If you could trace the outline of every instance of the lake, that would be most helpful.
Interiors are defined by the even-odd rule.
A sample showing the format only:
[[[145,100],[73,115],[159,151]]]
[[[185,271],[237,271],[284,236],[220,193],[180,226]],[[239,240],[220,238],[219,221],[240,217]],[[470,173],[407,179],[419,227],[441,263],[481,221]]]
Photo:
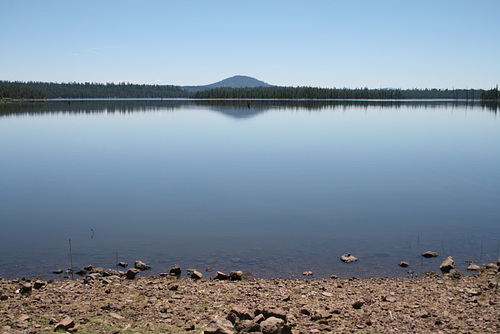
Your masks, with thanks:
[[[0,277],[8,278],[37,276],[55,278],[52,270],[70,267],[69,238],[74,268],[79,269],[89,264],[115,269],[117,259],[132,264],[139,259],[153,266],[145,275],[168,272],[174,264],[199,270],[208,278],[218,271],[241,270],[256,277],[302,278],[303,271],[312,271],[316,278],[340,277],[405,276],[410,268],[420,275],[426,271],[439,271],[439,265],[446,256],[452,255],[460,271],[465,272],[466,260],[487,263],[499,258],[500,230],[500,124],[496,110],[473,102],[441,101],[374,102],[122,100],[84,101],[67,100],[36,103],[0,105]],[[345,252],[360,258],[356,263],[345,264],[338,259]],[[425,260],[420,254],[428,250],[439,252],[439,258]],[[408,269],[399,268],[397,264],[403,260],[411,263]]]

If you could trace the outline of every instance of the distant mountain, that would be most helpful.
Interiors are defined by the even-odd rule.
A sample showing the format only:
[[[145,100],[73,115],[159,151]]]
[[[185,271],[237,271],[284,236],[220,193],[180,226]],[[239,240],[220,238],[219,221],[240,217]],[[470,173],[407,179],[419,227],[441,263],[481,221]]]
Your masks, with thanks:
[[[273,86],[264,82],[248,76],[237,75],[232,77],[231,77],[212,84],[199,86],[183,86],[182,88],[190,92],[194,92],[207,90],[211,89],[224,87],[233,88],[244,88],[265,87],[269,87]]]

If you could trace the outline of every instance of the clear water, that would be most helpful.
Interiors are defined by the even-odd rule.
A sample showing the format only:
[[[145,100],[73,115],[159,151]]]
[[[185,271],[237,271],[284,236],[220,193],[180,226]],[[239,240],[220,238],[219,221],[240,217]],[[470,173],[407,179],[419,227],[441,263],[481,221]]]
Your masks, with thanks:
[[[302,271],[312,271],[318,279],[335,274],[341,277],[405,276],[408,269],[400,269],[396,264],[405,259],[416,272],[437,271],[444,256],[453,255],[460,270],[465,271],[466,260],[486,263],[498,258],[500,235],[500,124],[496,111],[477,104],[454,102],[355,102],[167,101],[61,101],[24,105],[0,105],[0,278],[31,276],[52,277],[51,270],[70,267],[69,238],[71,242],[74,267],[79,268],[89,264],[115,269],[116,259],[131,263],[139,259],[153,266],[149,274],[167,273],[174,264],[203,271],[207,267],[216,271],[242,270],[258,277],[302,277]],[[355,264],[344,264],[338,258],[347,251],[360,258]],[[419,254],[427,249],[440,253],[438,259],[423,259]]]

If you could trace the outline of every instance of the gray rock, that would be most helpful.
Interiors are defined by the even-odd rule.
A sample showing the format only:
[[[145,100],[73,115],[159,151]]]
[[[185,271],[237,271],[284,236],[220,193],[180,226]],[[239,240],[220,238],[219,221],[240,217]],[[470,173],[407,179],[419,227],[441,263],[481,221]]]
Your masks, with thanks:
[[[359,259],[351,255],[351,253],[346,253],[348,254],[345,254],[340,257],[341,261],[345,263],[350,263],[355,262]]]
[[[135,262],[134,267],[142,271],[148,270],[152,267],[139,260],[136,261]]]
[[[275,317],[271,317],[267,319],[260,323],[260,328],[263,334],[281,334],[282,332],[282,328],[284,324],[284,320]]]
[[[233,334],[234,332],[233,324],[228,320],[223,318],[215,318],[208,324],[204,330],[204,334]]]
[[[136,268],[131,268],[127,270],[126,274],[126,278],[129,279],[134,279],[136,275],[140,272],[140,269]]]
[[[439,253],[431,251],[427,251],[421,254],[421,255],[426,258],[430,258],[437,257]]]
[[[470,262],[470,263],[467,269],[469,271],[479,271],[480,268],[481,267],[473,262]]]
[[[455,269],[455,263],[452,257],[450,256],[444,260],[440,266],[440,270],[445,274],[450,273],[451,269]]]

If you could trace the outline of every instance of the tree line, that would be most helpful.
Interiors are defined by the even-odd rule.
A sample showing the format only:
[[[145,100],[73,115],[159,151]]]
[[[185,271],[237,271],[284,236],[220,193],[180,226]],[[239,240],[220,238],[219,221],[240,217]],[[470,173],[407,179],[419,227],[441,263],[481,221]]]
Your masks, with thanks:
[[[118,84],[110,83],[56,83],[8,81],[0,81],[0,99],[45,99],[68,98],[76,99],[99,98],[182,98],[205,99],[339,99],[343,100],[358,99],[367,100],[374,99],[387,100],[410,99],[460,99],[471,100],[478,99],[489,100],[498,99],[498,88],[486,91],[474,89],[403,89],[333,88],[301,87],[289,87],[277,86],[250,88],[218,88],[196,92],[192,92],[180,86],[168,85],[153,85],[122,83]]]
[[[33,82],[18,82],[0,81],[0,98],[24,99],[29,97],[21,93],[26,89],[34,94],[32,99],[40,99],[47,98],[51,99],[60,98],[86,99],[87,98],[171,98],[188,97],[188,95],[180,86],[166,85],[153,85],[122,83],[118,84],[110,83],[55,83]]]

